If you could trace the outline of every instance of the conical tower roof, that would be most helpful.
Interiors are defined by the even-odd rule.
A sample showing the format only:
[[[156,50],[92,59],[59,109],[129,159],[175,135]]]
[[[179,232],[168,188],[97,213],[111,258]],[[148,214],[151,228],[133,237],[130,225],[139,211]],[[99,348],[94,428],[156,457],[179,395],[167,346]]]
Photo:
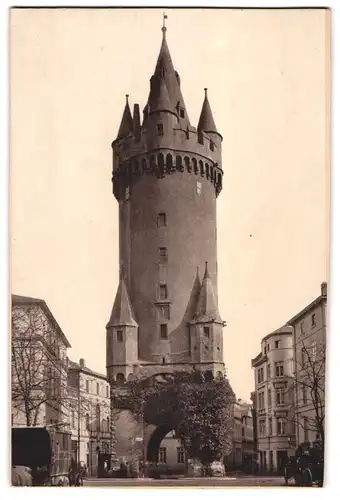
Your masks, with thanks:
[[[157,96],[156,94],[152,101],[152,106],[150,112],[150,114],[157,111],[168,111],[172,113],[174,113],[175,112],[172,106],[167,88],[164,78],[161,78],[159,86],[159,91]]]
[[[138,327],[138,325],[134,318],[132,307],[126,286],[124,279],[121,272],[120,280],[116,296],[107,328],[114,326],[129,326]]]
[[[198,300],[200,294],[201,286],[201,281],[199,275],[199,268],[197,267],[196,275],[194,281],[189,300],[186,310],[184,314],[184,321],[188,321],[187,322],[191,321],[196,311]]]
[[[124,137],[130,134],[133,130],[133,121],[129,104],[128,99],[129,95],[126,95],[126,102],[121,122],[117,136],[117,140]]]
[[[208,270],[207,261],[206,264],[206,268],[197,302],[197,307],[193,319],[194,322],[204,322],[213,321],[223,323],[223,322],[220,316],[217,304],[211,279]]]
[[[183,129],[190,124],[187,114],[183,97],[180,88],[179,77],[174,68],[167,42],[166,37],[166,28],[164,25],[162,29],[163,35],[162,42],[155,69],[154,73],[151,79],[151,87],[147,103],[150,110],[157,110],[158,102],[162,94],[162,99],[164,98],[168,107],[170,106],[170,111],[177,114]],[[165,97],[164,83],[168,94],[168,98]],[[183,111],[182,113],[178,112],[180,107]]]
[[[205,96],[201,112],[197,129],[199,131],[203,131],[208,133],[210,132],[214,133],[218,133],[217,130],[212,113],[210,105],[207,94],[207,90],[205,87]]]

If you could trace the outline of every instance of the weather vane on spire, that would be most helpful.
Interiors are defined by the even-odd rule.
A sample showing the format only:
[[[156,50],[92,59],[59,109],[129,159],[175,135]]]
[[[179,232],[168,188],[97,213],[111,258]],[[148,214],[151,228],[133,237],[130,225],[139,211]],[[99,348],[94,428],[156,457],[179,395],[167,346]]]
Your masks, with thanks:
[[[165,33],[167,29],[166,27],[166,23],[165,22],[168,17],[164,12],[163,14],[163,23],[162,30],[164,37],[165,35]]]

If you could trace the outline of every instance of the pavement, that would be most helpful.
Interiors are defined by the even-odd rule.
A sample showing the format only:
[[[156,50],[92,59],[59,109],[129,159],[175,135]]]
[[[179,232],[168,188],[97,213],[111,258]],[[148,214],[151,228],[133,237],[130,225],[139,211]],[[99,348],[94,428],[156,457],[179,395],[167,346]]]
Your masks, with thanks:
[[[179,478],[155,479],[147,478],[131,479],[89,478],[84,480],[84,487],[116,487],[120,488],[143,487],[151,488],[154,487],[195,487],[207,488],[216,487],[242,487],[244,488],[257,486],[258,487],[281,487],[285,485],[283,477],[276,477],[272,476],[268,477],[254,476],[234,476],[228,476],[220,478]],[[294,486],[294,481],[290,480],[289,486]]]

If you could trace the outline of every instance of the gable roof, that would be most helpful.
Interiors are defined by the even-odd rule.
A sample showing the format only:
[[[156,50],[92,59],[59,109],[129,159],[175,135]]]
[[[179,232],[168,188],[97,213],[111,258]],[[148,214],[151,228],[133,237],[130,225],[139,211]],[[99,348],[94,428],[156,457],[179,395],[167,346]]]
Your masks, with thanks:
[[[71,345],[65,335],[52,313],[47,304],[43,299],[29,297],[27,296],[23,296],[12,294],[11,298],[12,300],[12,306],[18,306],[23,305],[21,306],[35,305],[39,306],[44,312],[46,316],[54,328],[56,332],[66,347],[70,349]]]

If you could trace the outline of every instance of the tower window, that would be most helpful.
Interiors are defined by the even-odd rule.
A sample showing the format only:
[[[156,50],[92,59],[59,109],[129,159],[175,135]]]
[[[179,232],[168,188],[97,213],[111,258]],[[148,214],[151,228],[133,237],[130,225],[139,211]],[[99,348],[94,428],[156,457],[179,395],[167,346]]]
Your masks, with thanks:
[[[167,285],[163,284],[162,283],[159,287],[159,296],[160,300],[164,300],[167,299],[168,295],[167,289]]]
[[[202,132],[198,132],[198,142],[199,144],[203,144],[204,143],[203,136]]]
[[[197,182],[196,185],[196,192],[199,196],[201,194],[202,190],[202,184],[201,182]]]
[[[127,187],[125,190],[125,200],[129,200],[131,193],[130,187]]]
[[[210,140],[210,150],[213,151],[214,151],[214,144],[212,140]]]
[[[160,136],[164,134],[164,130],[163,125],[164,124],[161,123],[157,124],[157,134]]]
[[[204,336],[208,338],[210,337],[210,328],[208,327],[204,327]]]
[[[183,108],[180,108],[180,117],[183,118],[185,117],[185,113]]]
[[[160,213],[158,214],[157,223],[158,227],[165,227],[167,224],[166,218],[166,214],[164,213]]]
[[[170,309],[168,304],[163,304],[165,305],[158,305],[157,309],[158,313],[158,320],[169,320],[170,318]]]
[[[159,250],[159,257],[160,263],[166,263],[168,261],[168,257],[167,248],[165,247],[160,247]]]
[[[123,331],[121,330],[117,330],[117,341],[119,342],[123,342]]]
[[[161,339],[167,339],[168,337],[168,325],[166,324],[161,324],[160,327],[160,335]],[[163,359],[165,359],[164,357]]]
[[[100,389],[99,383],[97,383],[96,387],[97,395],[99,395]]]

